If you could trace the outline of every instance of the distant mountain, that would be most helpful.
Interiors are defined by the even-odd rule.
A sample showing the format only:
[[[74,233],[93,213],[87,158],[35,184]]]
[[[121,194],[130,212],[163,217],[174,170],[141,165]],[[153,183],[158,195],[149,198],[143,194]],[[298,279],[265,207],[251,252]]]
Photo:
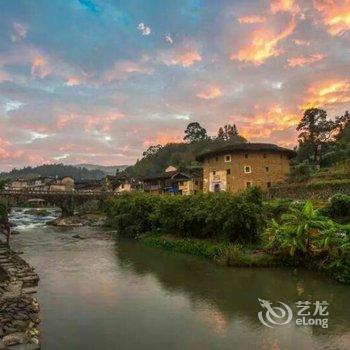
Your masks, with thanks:
[[[69,165],[57,164],[47,164],[34,167],[26,167],[22,169],[14,169],[9,172],[4,172],[0,173],[0,180],[3,179],[9,180],[19,178],[29,179],[37,177],[59,177],[68,176],[72,177],[76,180],[98,180],[104,178],[106,174],[104,171],[97,169],[92,170],[88,170],[87,168]]]
[[[77,165],[73,165],[73,166],[81,168],[85,168],[89,170],[99,170],[103,172],[107,175],[115,175],[115,174],[117,170],[122,171],[128,167],[128,165],[122,165],[110,166],[106,166],[91,164],[79,164]]]

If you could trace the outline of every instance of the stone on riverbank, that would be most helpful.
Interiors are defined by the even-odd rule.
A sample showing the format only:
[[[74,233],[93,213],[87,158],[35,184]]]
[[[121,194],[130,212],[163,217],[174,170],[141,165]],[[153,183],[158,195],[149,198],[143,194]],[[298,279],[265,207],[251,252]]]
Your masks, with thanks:
[[[106,221],[106,219],[105,215],[101,214],[85,214],[81,215],[77,215],[66,217],[61,217],[51,221],[46,224],[56,226],[63,227],[73,227],[90,226],[95,227],[104,226]]]

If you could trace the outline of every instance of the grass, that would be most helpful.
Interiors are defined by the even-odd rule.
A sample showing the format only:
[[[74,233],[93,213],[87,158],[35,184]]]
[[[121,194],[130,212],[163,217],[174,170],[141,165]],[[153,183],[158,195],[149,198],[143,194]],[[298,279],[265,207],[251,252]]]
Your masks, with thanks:
[[[266,253],[258,247],[256,246],[237,244],[233,244],[229,242],[218,242],[206,239],[180,238],[170,235],[155,235],[151,234],[142,236],[140,239],[143,244],[154,247],[159,247],[170,251],[190,254],[210,259],[219,264],[228,266],[245,267],[267,267],[278,266],[277,262],[273,256]]]

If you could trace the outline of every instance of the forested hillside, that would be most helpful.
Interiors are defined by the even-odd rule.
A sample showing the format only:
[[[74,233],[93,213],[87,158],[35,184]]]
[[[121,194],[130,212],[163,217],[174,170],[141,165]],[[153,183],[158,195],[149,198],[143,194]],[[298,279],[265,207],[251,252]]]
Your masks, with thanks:
[[[69,165],[57,164],[46,164],[35,167],[26,167],[22,169],[14,169],[9,172],[0,173],[0,179],[11,179],[22,178],[27,179],[34,178],[39,176],[46,177],[53,177],[72,176],[75,180],[90,179],[100,179],[104,177],[105,173],[100,170],[88,170],[85,168],[80,168],[73,166]]]
[[[194,122],[189,124],[185,131],[184,142],[180,143],[170,143],[164,146],[158,145],[149,147],[143,154],[142,159],[138,160],[134,166],[130,166],[126,170],[131,176],[139,178],[156,174],[162,172],[167,166],[171,165],[176,167],[181,170],[194,168],[200,165],[195,159],[197,155],[205,151],[235,142],[247,142],[244,138],[240,136],[235,125],[229,124],[219,128],[218,133],[216,137],[209,137],[205,129],[198,123]]]

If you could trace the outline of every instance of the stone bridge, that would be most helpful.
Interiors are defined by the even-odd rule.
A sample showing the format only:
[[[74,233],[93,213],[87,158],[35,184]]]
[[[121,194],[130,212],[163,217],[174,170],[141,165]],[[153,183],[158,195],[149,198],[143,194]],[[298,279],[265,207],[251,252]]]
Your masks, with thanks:
[[[7,207],[22,206],[36,200],[44,202],[48,206],[53,206],[61,208],[63,216],[73,215],[75,210],[80,206],[89,201],[96,200],[102,200],[106,193],[96,192],[81,192],[71,191],[67,192],[63,191],[46,191],[2,190],[0,193],[0,199],[5,203]]]

